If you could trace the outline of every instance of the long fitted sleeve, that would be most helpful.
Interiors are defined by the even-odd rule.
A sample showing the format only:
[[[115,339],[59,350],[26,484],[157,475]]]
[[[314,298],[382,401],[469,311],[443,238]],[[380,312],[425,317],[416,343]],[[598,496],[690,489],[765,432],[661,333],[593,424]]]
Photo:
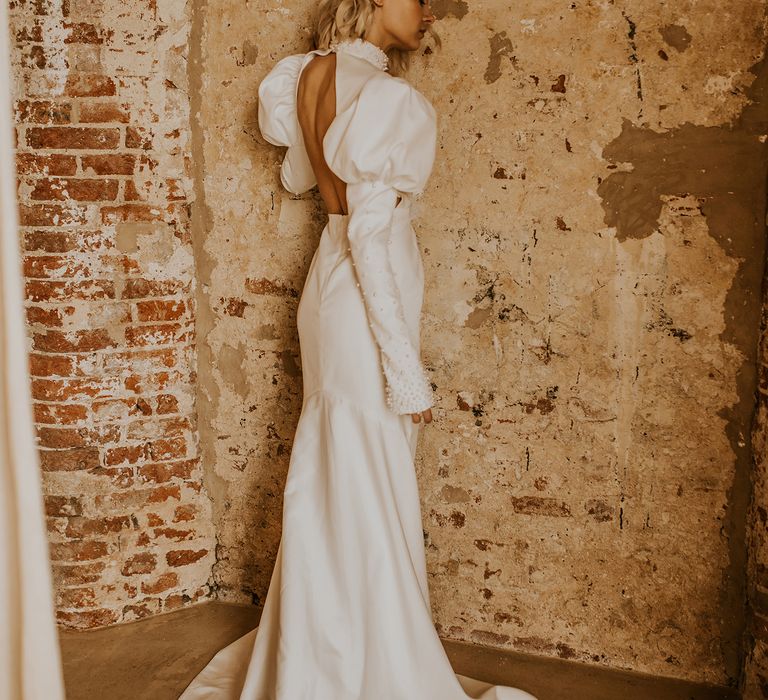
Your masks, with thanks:
[[[388,407],[397,414],[418,413],[433,405],[432,390],[404,317],[403,306],[389,254],[389,241],[393,214],[399,192],[416,193],[422,191],[434,162],[436,138],[435,113],[428,101],[405,81],[385,74],[377,74],[364,85],[357,100],[334,120],[324,139],[324,150],[329,167],[347,184],[346,194],[349,213],[347,232],[352,259],[366,308],[370,326],[381,353],[382,368],[386,381]]]
[[[390,409],[398,414],[421,412],[433,404],[431,387],[409,333],[389,253],[390,226],[397,195],[393,188],[380,181],[366,181],[347,185],[347,199],[350,215],[347,231],[352,260],[362,293],[372,331],[381,352],[382,366],[387,384],[387,403]]]

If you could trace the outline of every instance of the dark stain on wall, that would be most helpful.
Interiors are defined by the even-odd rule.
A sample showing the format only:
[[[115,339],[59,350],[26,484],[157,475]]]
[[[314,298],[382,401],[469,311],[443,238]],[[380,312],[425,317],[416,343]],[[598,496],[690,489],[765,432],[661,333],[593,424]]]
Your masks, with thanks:
[[[436,0],[432,4],[432,8],[435,15],[439,20],[449,16],[452,16],[460,20],[469,12],[468,3],[464,0]]]
[[[507,37],[506,31],[502,31],[493,35],[489,40],[490,48],[490,54],[489,61],[484,76],[486,83],[491,84],[500,78],[502,73],[502,60],[508,56],[512,64],[515,65],[516,59],[513,52],[514,50],[511,40]]]
[[[664,41],[670,46],[674,48],[679,52],[683,52],[689,48],[692,38],[685,27],[681,25],[669,25],[658,29]]]
[[[620,135],[603,150],[604,157],[613,163],[631,163],[633,171],[612,173],[597,187],[605,212],[605,224],[616,228],[616,240],[642,239],[657,230],[663,195],[697,196],[710,233],[729,257],[741,259],[727,296],[722,340],[737,347],[745,357],[737,375],[738,404],[720,409],[719,415],[727,420],[726,432],[735,456],[735,470],[722,527],[729,544],[730,566],[724,573],[721,638],[728,671],[735,676],[739,666],[746,562],[745,523],[750,490],[751,449],[748,438],[755,402],[757,349],[765,250],[766,180],[768,173],[768,153],[764,136],[768,131],[768,60],[764,58],[750,70],[757,76],[747,93],[750,103],[733,123],[718,127],[707,127],[688,124],[661,134],[625,121]],[[666,32],[665,41],[682,51],[689,40],[679,29]]]

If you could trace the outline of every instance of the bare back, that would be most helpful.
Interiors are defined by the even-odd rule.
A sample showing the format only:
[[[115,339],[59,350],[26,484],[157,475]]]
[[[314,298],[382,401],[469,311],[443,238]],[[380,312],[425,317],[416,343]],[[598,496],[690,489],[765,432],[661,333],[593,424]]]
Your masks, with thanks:
[[[328,166],[323,155],[322,142],[326,132],[336,116],[336,87],[335,83],[336,63],[336,54],[332,52],[324,56],[315,56],[303,70],[299,79],[297,95],[297,112],[299,124],[302,130],[306,151],[316,177],[319,191],[329,214],[347,214],[346,185]]]
[[[302,131],[305,148],[317,182],[319,191],[329,214],[347,214],[346,185],[328,166],[324,158],[322,142],[327,131],[336,116],[336,75],[337,55],[332,52],[325,55],[318,55],[312,58],[302,71],[299,77],[297,92],[297,118]],[[397,198],[398,205],[402,197]]]

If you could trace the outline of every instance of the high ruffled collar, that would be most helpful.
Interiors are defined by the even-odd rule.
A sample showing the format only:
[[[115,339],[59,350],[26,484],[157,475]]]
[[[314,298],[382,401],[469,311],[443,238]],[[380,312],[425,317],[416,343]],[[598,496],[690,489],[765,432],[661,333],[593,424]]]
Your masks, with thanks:
[[[340,52],[347,53],[367,61],[376,67],[387,72],[389,65],[389,59],[386,53],[380,48],[371,42],[361,38],[357,38],[353,40],[347,39],[336,42],[330,43],[330,49],[335,52]]]

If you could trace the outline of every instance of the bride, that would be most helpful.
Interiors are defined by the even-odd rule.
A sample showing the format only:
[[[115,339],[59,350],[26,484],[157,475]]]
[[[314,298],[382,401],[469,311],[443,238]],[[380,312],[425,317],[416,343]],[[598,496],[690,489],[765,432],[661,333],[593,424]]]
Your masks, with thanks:
[[[401,72],[435,19],[426,0],[321,0],[318,4],[314,50],[280,59],[259,86],[259,126],[267,142],[288,148],[281,169],[282,185],[296,195],[317,186],[329,213],[299,301],[297,316],[303,377],[303,403],[291,454],[283,502],[282,535],[259,627],[220,651],[183,692],[180,700],[466,700],[537,700],[523,690],[492,685],[454,673],[434,626],[430,607],[418,487],[413,464],[419,427],[432,421],[433,390],[420,358],[419,326],[424,282],[422,262],[411,220],[412,199],[424,190],[434,164],[436,147],[436,112],[426,98],[396,73]]]

